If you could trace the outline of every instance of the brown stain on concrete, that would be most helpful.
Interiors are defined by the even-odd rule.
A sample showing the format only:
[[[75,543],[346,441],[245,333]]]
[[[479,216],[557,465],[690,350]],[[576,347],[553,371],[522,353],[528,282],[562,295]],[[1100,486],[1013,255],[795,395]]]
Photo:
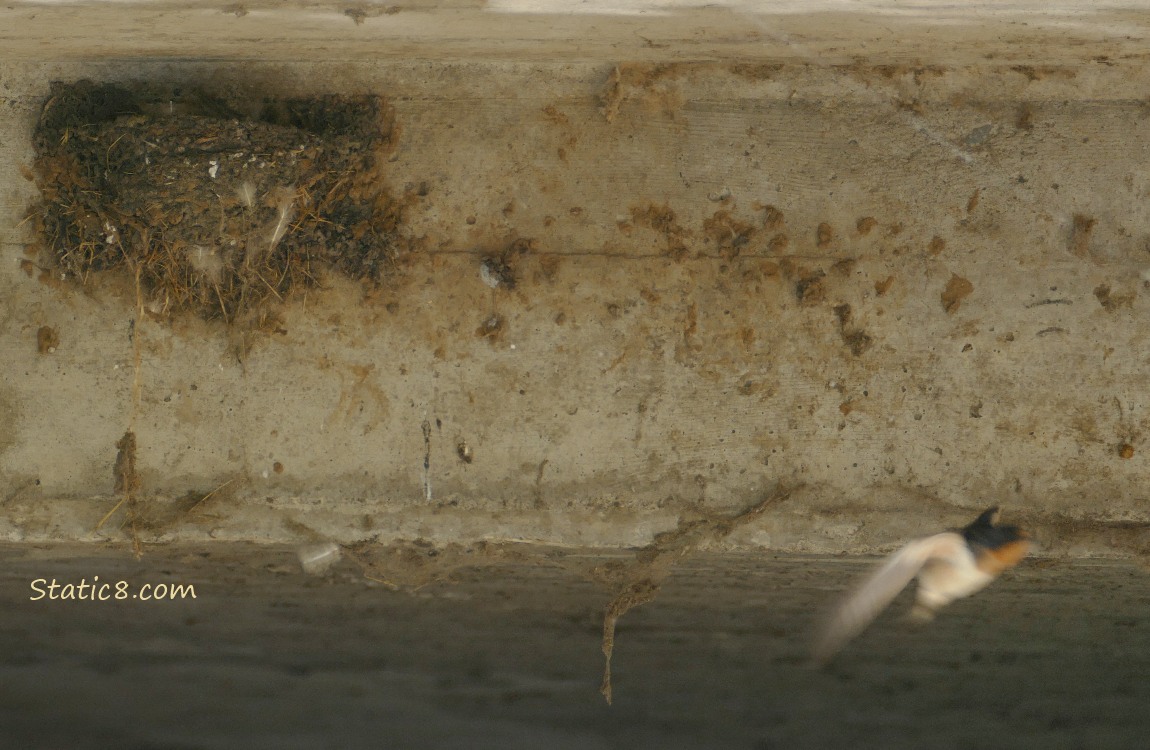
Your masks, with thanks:
[[[947,314],[953,314],[961,305],[964,299],[974,292],[974,285],[967,279],[956,274],[952,275],[941,295],[941,300],[943,308]]]
[[[1077,212],[1073,217],[1070,238],[1070,250],[1076,256],[1083,260],[1091,256],[1091,236],[1097,224],[1097,219]]]

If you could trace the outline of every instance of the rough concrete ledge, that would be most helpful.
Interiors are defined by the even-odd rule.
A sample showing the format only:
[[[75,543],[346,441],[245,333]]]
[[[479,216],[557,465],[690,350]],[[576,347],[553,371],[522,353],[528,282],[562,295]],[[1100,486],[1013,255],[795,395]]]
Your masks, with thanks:
[[[0,11],[0,352],[0,528],[8,540],[123,539],[122,515],[96,525],[119,501],[112,491],[117,439],[129,428],[138,435],[141,496],[153,515],[143,541],[219,539],[523,539],[563,545],[636,546],[690,518],[722,518],[756,506],[778,486],[803,488],[715,545],[823,552],[882,550],[911,534],[960,523],[994,503],[1036,528],[1050,554],[1146,554],[1150,508],[1143,481],[1147,452],[1146,271],[1150,266],[1150,175],[1140,161],[1150,142],[1144,61],[1145,18],[1129,7],[1039,16],[1027,3],[942,25],[930,14],[870,14],[872,23],[842,26],[835,15],[686,9],[664,14],[547,16],[459,6],[364,7],[363,17],[329,6],[219,8],[18,3]],[[189,83],[249,95],[356,91],[386,95],[403,132],[385,177],[397,194],[416,191],[402,228],[413,249],[380,289],[337,282],[286,303],[283,330],[238,360],[221,324],[149,319],[126,279],[96,277],[82,290],[45,274],[26,254],[31,130],[51,80]],[[484,284],[481,261],[521,237],[532,240],[514,291]],[[51,353],[36,347],[42,326],[59,335]]]
[[[883,62],[965,64],[995,60],[1034,65],[1144,59],[1147,4],[1142,0],[1107,3],[1104,7],[1083,0],[994,2],[983,0],[959,3],[937,0],[908,3],[897,0],[685,0],[597,0],[575,3],[560,0],[431,0],[336,2],[254,0],[231,3],[202,0],[56,2],[52,0],[15,0],[0,10],[0,43],[8,59],[69,60],[106,57],[258,60],[290,62],[327,59],[367,61],[415,59],[460,60],[487,58],[527,61],[590,60],[791,59],[818,63]]]

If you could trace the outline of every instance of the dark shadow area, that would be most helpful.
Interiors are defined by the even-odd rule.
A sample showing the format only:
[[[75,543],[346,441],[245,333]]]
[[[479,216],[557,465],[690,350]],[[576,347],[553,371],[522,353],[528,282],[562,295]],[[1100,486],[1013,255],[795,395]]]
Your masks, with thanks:
[[[6,548],[1,590],[6,614],[0,629],[0,735],[5,746],[27,748],[526,748],[1120,748],[1140,746],[1150,723],[1144,708],[1150,700],[1150,634],[1143,625],[1150,602],[1150,582],[1141,570],[1119,563],[1034,561],[1008,574],[977,597],[955,603],[928,628],[906,624],[907,595],[824,670],[811,668],[807,656],[811,631],[834,598],[874,561],[706,554],[676,567],[655,600],[621,618],[616,632],[613,707],[600,697],[602,615],[611,591],[579,573],[604,557],[536,550],[536,563],[498,558],[476,567],[454,567],[448,578],[396,589],[368,579],[346,559],[321,578],[303,575],[291,548],[221,546],[205,552],[186,547],[150,548],[140,564],[123,551]],[[34,579],[92,583],[98,574],[100,582],[125,582],[126,600],[32,600]],[[196,598],[157,601],[132,598],[145,585],[194,585]]]

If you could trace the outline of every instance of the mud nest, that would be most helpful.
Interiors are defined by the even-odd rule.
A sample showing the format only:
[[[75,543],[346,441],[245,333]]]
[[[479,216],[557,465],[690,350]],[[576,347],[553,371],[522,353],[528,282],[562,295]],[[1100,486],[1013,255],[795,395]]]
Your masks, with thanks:
[[[257,104],[259,114],[244,116],[232,102],[197,91],[170,98],[113,85],[84,82],[53,83],[34,134],[35,171],[43,202],[34,212],[43,240],[42,262],[61,274],[87,283],[96,272],[127,270],[135,279],[147,310],[161,317],[188,311],[231,323],[254,319],[297,288],[315,286],[326,269],[354,279],[379,280],[394,263],[401,206],[382,186],[380,167],[393,139],[394,123],[383,99],[375,95],[272,99]]]

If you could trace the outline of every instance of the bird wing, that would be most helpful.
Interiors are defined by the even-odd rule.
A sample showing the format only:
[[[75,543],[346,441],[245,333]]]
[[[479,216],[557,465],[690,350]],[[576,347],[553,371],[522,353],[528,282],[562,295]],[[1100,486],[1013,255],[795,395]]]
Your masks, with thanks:
[[[965,543],[960,534],[947,532],[914,541],[894,553],[853,592],[843,600],[825,626],[813,650],[813,657],[817,663],[824,664],[877,617],[930,559],[955,559],[963,554]]]

